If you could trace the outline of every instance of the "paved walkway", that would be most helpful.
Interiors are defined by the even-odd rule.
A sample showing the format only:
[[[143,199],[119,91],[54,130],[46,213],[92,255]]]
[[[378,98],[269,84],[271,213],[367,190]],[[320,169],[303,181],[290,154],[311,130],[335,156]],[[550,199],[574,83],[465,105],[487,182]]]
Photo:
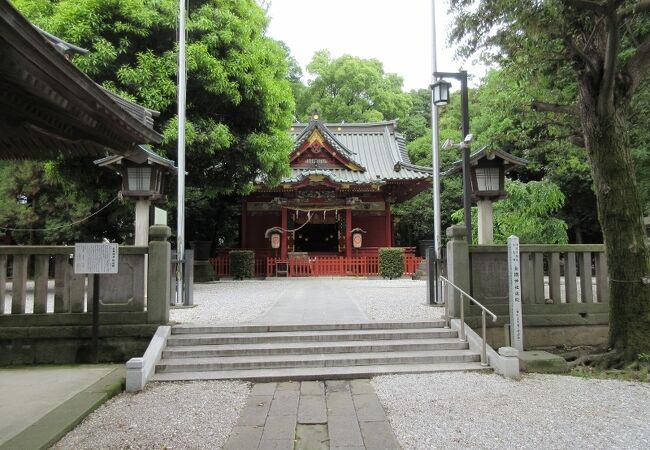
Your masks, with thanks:
[[[333,381],[311,381],[255,384],[236,425],[232,431],[224,450],[258,449],[263,450],[337,450],[391,450],[400,448],[377,396],[369,380],[337,380]],[[335,285],[322,286],[316,283],[297,280],[264,315],[252,322],[259,324],[304,324],[369,322],[368,317],[358,306],[350,292]]]
[[[369,322],[368,318],[360,309],[351,295],[346,290],[330,284],[325,288],[317,283],[309,282],[309,280],[297,280],[283,294],[267,313],[252,322],[254,323],[269,324],[306,324],[329,323],[346,323]],[[272,289],[272,283],[268,284]]]
[[[122,390],[124,375],[123,365],[82,365],[80,366],[39,366],[4,369],[0,371],[0,449],[25,449],[49,447],[99,405]]]
[[[369,380],[339,380],[322,382],[314,381],[255,384],[245,406],[223,450],[259,449],[288,450],[324,450],[329,449],[364,450],[396,450],[400,448],[377,396]]]

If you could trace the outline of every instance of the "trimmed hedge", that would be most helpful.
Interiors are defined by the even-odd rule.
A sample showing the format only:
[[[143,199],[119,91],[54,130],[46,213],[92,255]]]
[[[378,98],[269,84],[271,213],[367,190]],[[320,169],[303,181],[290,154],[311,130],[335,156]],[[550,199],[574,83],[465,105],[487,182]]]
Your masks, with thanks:
[[[404,270],[404,253],[402,248],[379,248],[379,273],[382,277],[392,279],[402,277]]]
[[[254,275],[254,264],[255,258],[254,251],[248,250],[234,250],[229,252],[230,264],[230,271],[233,278],[235,279],[252,278]]]

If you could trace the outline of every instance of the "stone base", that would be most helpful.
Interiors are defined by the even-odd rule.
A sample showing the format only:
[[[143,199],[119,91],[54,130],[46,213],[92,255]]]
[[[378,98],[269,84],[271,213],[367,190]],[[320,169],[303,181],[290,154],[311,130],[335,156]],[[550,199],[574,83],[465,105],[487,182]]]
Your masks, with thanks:
[[[193,266],[194,270],[194,282],[207,282],[215,280],[214,269],[212,265],[209,261],[195,261]]]
[[[53,326],[49,327],[20,327],[4,328],[0,334],[0,366],[43,364],[75,364],[91,362],[91,331],[89,326]],[[141,325],[108,325],[100,326],[100,335],[98,353],[98,363],[122,363],[133,357],[140,356],[145,352],[150,341],[157,328],[156,325],[145,324]]]
[[[560,356],[543,351],[525,351],[518,355],[521,372],[534,373],[557,374],[569,373],[569,368],[565,359]]]

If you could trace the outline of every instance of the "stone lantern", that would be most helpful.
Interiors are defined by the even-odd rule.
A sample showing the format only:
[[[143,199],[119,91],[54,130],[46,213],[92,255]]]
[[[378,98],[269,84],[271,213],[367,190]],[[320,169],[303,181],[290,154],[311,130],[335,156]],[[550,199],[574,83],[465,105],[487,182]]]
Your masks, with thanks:
[[[478,245],[493,244],[493,213],[492,202],[508,197],[505,188],[505,174],[514,168],[524,166],[529,163],[525,160],[498,149],[491,150],[486,146],[470,156],[471,197],[478,205]],[[463,162],[458,161],[448,173],[460,170]]]
[[[173,162],[156,154],[143,146],[139,146],[135,151],[127,156],[111,156],[95,161],[96,165],[114,170],[122,176],[122,195],[134,198],[136,202],[135,221],[135,246],[148,246],[149,216],[150,203],[165,201],[164,189],[168,175],[177,172]]]

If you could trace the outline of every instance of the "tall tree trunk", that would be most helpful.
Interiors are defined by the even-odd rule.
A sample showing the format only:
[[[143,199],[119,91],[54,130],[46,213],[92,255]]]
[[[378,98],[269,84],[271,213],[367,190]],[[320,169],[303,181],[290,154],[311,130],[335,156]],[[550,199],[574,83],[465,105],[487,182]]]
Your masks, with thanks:
[[[639,353],[650,353],[650,285],[644,283],[650,273],[650,258],[645,240],[641,203],[638,193],[633,162],[627,143],[623,107],[613,107],[605,113],[597,104],[596,97],[584,81],[581,85],[581,117],[586,146],[591,165],[598,208],[598,215],[603,234],[608,262],[610,291],[610,346],[624,352],[626,359],[635,359]]]

